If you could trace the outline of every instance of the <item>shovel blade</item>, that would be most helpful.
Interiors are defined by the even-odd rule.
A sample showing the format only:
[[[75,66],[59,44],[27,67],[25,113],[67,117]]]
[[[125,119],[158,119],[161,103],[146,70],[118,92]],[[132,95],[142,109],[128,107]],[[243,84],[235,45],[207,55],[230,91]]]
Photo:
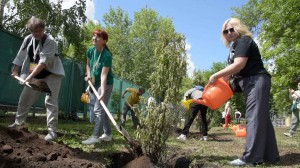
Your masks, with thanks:
[[[120,125],[119,127],[118,125],[118,129],[119,131],[124,137],[127,141],[132,141],[131,137],[130,136],[126,130]]]

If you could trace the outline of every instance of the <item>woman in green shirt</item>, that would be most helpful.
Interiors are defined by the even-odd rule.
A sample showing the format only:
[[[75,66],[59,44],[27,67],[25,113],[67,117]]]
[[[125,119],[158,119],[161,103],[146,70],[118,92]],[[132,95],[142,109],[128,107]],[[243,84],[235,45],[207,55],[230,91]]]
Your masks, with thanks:
[[[85,78],[86,81],[91,80],[97,90],[98,87],[98,94],[100,95],[100,99],[107,105],[112,92],[113,87],[113,83],[112,62],[112,55],[109,49],[106,44],[108,40],[108,34],[103,30],[96,29],[93,34],[93,46],[88,49],[86,54],[87,58],[87,63],[86,67],[87,75]],[[109,141],[112,139],[110,126],[109,119],[105,111],[101,105],[100,101],[96,101],[94,109],[95,117],[95,124],[93,134],[91,137],[81,143],[85,144],[93,144],[101,141]],[[102,131],[104,133],[101,135]]]

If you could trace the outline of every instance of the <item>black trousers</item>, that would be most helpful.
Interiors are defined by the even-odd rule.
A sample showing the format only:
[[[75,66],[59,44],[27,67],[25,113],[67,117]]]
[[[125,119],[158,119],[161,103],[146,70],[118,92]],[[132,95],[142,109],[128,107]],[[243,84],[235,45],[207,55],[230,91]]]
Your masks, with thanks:
[[[248,163],[254,163],[267,162],[274,163],[279,161],[279,154],[276,139],[275,133],[270,117],[269,110],[270,108],[269,101],[271,85],[271,79],[269,75],[265,74],[256,75],[242,78],[242,79],[239,83],[242,89],[246,99],[246,113],[245,117],[246,121],[246,128],[247,132],[246,141],[246,147],[241,159],[242,160]]]
[[[201,125],[199,129],[201,133],[202,131],[203,136],[207,136],[208,129],[208,125],[206,116],[207,112],[207,106],[205,106],[201,104],[192,103],[189,110],[192,114],[185,125],[182,131],[182,134],[187,135],[189,131],[190,127],[191,126],[199,111],[200,111],[201,119],[200,117],[201,123]]]

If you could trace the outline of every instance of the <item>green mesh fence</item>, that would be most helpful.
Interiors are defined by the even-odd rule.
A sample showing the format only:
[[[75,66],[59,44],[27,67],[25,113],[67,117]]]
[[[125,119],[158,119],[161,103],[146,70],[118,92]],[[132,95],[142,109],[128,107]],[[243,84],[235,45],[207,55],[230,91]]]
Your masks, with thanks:
[[[15,57],[22,43],[23,39],[8,32],[4,30],[0,29],[0,72],[0,106],[17,106],[19,97],[23,88],[23,86],[19,84],[17,80],[13,79],[10,75],[11,67],[11,63]],[[86,116],[87,112],[87,108],[85,104],[81,103],[80,98],[81,94],[85,91],[87,85],[84,80],[85,70],[85,65],[66,58],[61,58],[65,71],[65,78],[63,78],[59,98],[58,100],[59,104],[59,110],[64,113],[65,117],[69,115],[71,111],[75,110],[78,112],[82,112]],[[121,95],[124,90],[129,87],[138,88],[139,86],[125,80],[120,79],[117,77],[115,77],[113,89],[113,93],[109,102],[108,107],[111,113],[116,113],[121,110],[126,99],[121,99]],[[39,98],[34,105],[34,107],[44,108],[44,102],[45,94],[41,94]],[[148,98],[148,93],[146,92],[143,97]]]

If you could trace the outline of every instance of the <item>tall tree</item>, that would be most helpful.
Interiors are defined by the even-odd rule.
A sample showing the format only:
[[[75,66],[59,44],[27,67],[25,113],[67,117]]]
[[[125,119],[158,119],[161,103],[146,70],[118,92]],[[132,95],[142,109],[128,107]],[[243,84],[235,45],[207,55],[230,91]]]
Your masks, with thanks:
[[[148,79],[155,70],[156,65],[155,50],[158,40],[158,31],[160,27],[159,23],[158,14],[153,10],[146,7],[135,13],[134,18],[134,22],[132,26],[130,38],[133,47],[132,49],[133,69],[132,73],[134,82],[147,88],[149,88],[150,84]]]
[[[3,27],[2,22],[3,24],[4,10],[5,6],[9,5],[7,4],[9,0],[0,0],[0,27]]]
[[[204,86],[206,85],[208,81],[210,76],[214,73],[222,69],[226,66],[226,63],[216,62],[218,63],[213,63],[212,68],[211,66],[211,70],[200,71],[196,71],[194,74],[194,82],[193,80],[194,85],[200,85]]]
[[[124,79],[133,80],[134,78],[132,74],[133,70],[133,63],[131,51],[135,49],[134,48],[131,44],[133,42],[129,39],[132,22],[129,18],[127,13],[125,12],[120,8],[115,9],[111,8],[110,8],[108,13],[107,13],[103,16],[103,20],[106,26],[106,29],[110,37],[109,40],[109,45],[111,50],[113,54],[113,64],[114,74]]]
[[[272,75],[272,85],[273,105],[272,107],[274,111],[278,111],[281,113],[289,110],[290,102],[288,98],[288,88],[295,88],[296,84],[300,81],[299,74],[300,76],[300,62],[298,61],[300,58],[299,51],[300,53],[300,15],[299,11],[300,7],[300,1],[296,0],[250,0],[241,8],[234,8],[235,15],[240,18],[258,34],[262,57],[268,64],[268,68]]]
[[[76,59],[78,61],[84,63],[86,63],[86,53],[87,49],[93,45],[92,41],[93,33],[96,29],[102,29],[100,23],[94,23],[93,21],[89,21],[86,23],[82,25],[80,32],[81,32],[81,36],[82,40],[81,39],[80,45],[82,49],[83,50],[79,53],[82,55],[77,54],[78,55]],[[71,44],[70,44],[68,48],[66,49],[65,50],[65,54],[68,56],[72,56],[76,55],[76,51],[75,46]]]
[[[62,0],[58,0],[56,4],[48,2],[50,0],[14,0],[14,6],[12,6],[8,9],[8,13],[4,15],[2,22],[3,28],[11,32],[23,37],[29,33],[29,32],[25,25],[28,20],[33,16],[39,17],[45,21],[47,25],[45,30],[48,32],[55,38],[59,41],[60,51],[65,52],[67,48],[71,45],[75,47],[74,58],[77,59],[83,55],[84,49],[80,42],[82,41],[80,29],[81,25],[86,22],[86,17],[84,13],[86,8],[85,0],[77,0],[75,4],[71,8],[67,9],[62,9]]]

